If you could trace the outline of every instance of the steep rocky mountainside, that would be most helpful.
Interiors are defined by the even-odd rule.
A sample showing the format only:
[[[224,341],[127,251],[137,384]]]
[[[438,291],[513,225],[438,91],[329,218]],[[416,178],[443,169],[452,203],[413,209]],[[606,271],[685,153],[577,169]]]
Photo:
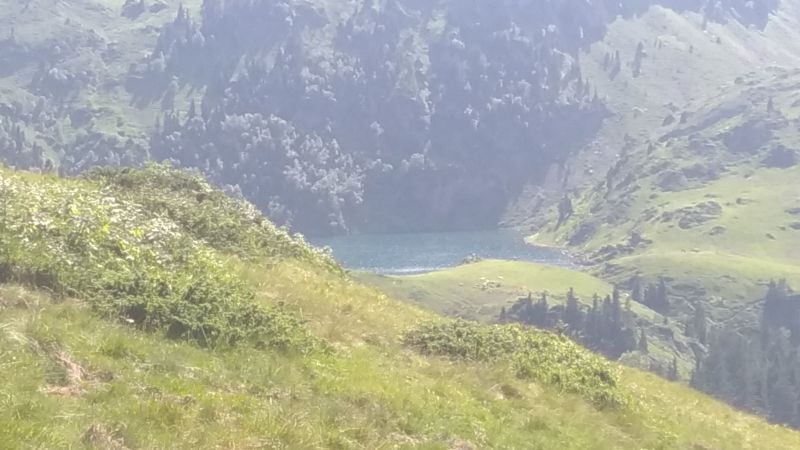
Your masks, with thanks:
[[[189,3],[85,1],[54,6],[35,0],[9,5],[3,19],[10,33],[0,45],[5,65],[1,152],[10,163],[22,167],[54,167],[72,173],[97,164],[137,164],[148,158],[174,160],[178,165],[201,168],[213,181],[247,197],[272,218],[306,232],[372,231],[493,227],[502,217],[516,225],[554,196],[540,192],[542,181],[563,170],[569,156],[587,148],[608,148],[620,140],[610,130],[620,113],[616,91],[624,79],[640,90],[639,78],[650,71],[650,28],[619,38],[617,29],[661,12],[692,28],[688,47],[718,31],[741,32],[737,39],[717,44],[733,53],[752,34],[770,33],[774,17],[786,8],[775,0],[710,2],[666,1],[487,1],[247,1]],[[660,25],[665,34],[686,38],[672,22]],[[671,48],[672,42],[665,36],[655,45]]]
[[[527,186],[515,204],[508,208],[504,223],[525,226],[536,232],[547,219],[541,213],[561,200],[565,192],[579,191],[602,181],[622,155],[643,152],[653,143],[657,143],[674,128],[722,108],[728,97],[747,85],[761,85],[761,104],[753,110],[765,111],[767,97],[779,99],[792,91],[785,86],[771,86],[786,71],[791,72],[800,60],[797,26],[800,15],[800,1],[785,0],[776,5],[762,25],[735,20],[711,21],[697,11],[677,9],[654,5],[638,16],[617,19],[610,24],[602,41],[594,42],[580,57],[583,76],[596,90],[608,113],[598,133],[572,158],[551,168],[545,181],[536,180]],[[716,155],[699,152],[696,157],[714,159]]]

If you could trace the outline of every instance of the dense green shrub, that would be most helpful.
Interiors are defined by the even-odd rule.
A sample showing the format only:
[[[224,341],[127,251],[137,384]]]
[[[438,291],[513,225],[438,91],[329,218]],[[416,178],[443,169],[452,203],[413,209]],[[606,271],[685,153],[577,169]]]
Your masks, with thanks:
[[[128,196],[118,195],[125,187],[99,189],[92,183],[37,177],[0,170],[0,281],[13,280],[86,300],[103,315],[147,329],[161,331],[173,338],[190,340],[205,346],[225,346],[246,343],[258,346],[307,350],[312,342],[295,316],[279,308],[259,306],[254,300],[254,293],[226,266],[220,250],[254,248],[252,243],[244,240],[249,234],[244,225],[227,236],[215,231],[239,220],[240,211],[218,199],[215,208],[204,208],[186,199],[187,190],[165,189],[171,174],[175,176],[173,183],[194,183],[194,189],[207,189],[192,176],[155,166],[143,172],[125,171],[126,176],[138,181],[138,187]],[[269,225],[264,223],[258,244],[266,246],[271,242],[281,243],[283,250],[301,249],[291,253],[313,256],[313,251],[304,249],[305,245],[279,233],[268,241]],[[238,237],[243,240],[218,245],[219,251],[208,240]],[[228,217],[218,208],[231,207]],[[223,195],[208,188],[210,197]],[[150,179],[159,180],[161,184],[148,185]],[[198,218],[196,222],[189,221],[193,212]],[[191,223],[204,224],[205,228],[193,227]],[[156,204],[173,205],[157,209]],[[138,199],[148,198],[147,202],[137,203]]]
[[[504,361],[510,363],[517,376],[555,386],[565,391],[581,395],[600,407],[617,407],[628,403],[618,386],[618,375],[614,367],[605,359],[588,351],[565,337],[551,333],[539,331],[519,325],[483,325],[460,321],[437,321],[425,323],[406,333],[404,340],[407,345],[425,354],[481,361]]]
[[[277,227],[263,216],[261,212],[249,202],[234,198],[213,187],[196,171],[172,169],[169,165],[150,163],[143,170],[117,167],[105,167],[92,169],[83,177],[100,184],[102,189],[121,199],[136,203],[152,214],[160,214],[179,225],[182,231],[217,250],[244,258],[258,258],[268,256],[293,257],[323,265],[332,270],[340,270],[329,255],[306,244],[300,235],[290,236],[285,229]]]

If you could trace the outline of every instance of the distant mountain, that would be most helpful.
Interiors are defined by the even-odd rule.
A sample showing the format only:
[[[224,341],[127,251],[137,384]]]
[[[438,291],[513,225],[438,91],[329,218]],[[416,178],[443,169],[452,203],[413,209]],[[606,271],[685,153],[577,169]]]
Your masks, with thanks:
[[[72,174],[94,165],[137,164],[151,158],[201,169],[215,182],[247,197],[275,220],[306,232],[322,232],[486,228],[529,205],[527,192],[597,137],[612,114],[601,82],[587,76],[582,59],[595,43],[606,41],[609,23],[633,20],[655,7],[698,17],[697,27],[730,22],[757,32],[767,26],[778,1],[542,1],[419,2],[410,0],[366,1],[204,1],[203,5],[129,1],[120,6],[91,0],[68,5],[34,0],[10,6],[0,18],[10,32],[0,44],[6,74],[0,81],[4,93],[0,154],[18,167],[55,167]],[[647,71],[644,54],[629,56],[639,38],[629,36],[631,48],[610,48],[604,62],[609,73]]]

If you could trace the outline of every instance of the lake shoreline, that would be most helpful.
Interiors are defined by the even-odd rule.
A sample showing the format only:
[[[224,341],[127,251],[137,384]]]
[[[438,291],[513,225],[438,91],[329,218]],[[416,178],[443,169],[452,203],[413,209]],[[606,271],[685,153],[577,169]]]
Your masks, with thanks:
[[[459,266],[471,260],[501,260],[531,262],[562,267],[576,267],[575,262],[564,249],[530,244],[522,233],[514,229],[497,229],[492,231],[431,233],[394,233],[339,236],[328,238],[310,238],[310,242],[315,245],[329,247],[340,264],[349,270],[388,275],[409,275],[433,272]]]

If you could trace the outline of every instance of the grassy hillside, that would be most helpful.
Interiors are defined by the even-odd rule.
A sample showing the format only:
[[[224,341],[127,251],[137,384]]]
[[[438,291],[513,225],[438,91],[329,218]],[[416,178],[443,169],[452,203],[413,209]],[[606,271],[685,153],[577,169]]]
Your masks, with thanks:
[[[796,72],[776,70],[773,79],[768,82],[742,80],[718,98],[719,104],[691,112],[687,120],[667,128],[661,138],[623,154],[601,183],[572,195],[574,213],[564,224],[545,227],[531,240],[570,245],[609,280],[625,281],[636,272],[652,277],[663,275],[673,279],[678,297],[708,302],[713,320],[724,322],[736,318],[742,324],[752,323],[757,309],[750,307],[765,293],[765,285],[770,279],[785,278],[792,284],[800,283],[800,239],[797,210],[800,205],[800,170],[796,158],[799,139],[795,122],[800,112],[794,91],[798,81]],[[786,161],[775,160],[776,155],[784,155]]]
[[[692,11],[668,8],[664,4],[651,6],[639,14],[618,16],[609,26],[602,39],[585,48],[580,55],[582,72],[607,107],[610,114],[594,137],[561,164],[552,166],[547,179],[534,179],[507,213],[507,224],[538,228],[543,222],[541,211],[561,199],[565,190],[590,188],[603,179],[624,151],[633,152],[646,149],[649,142],[656,142],[666,133],[679,126],[682,114],[693,119],[719,109],[730,97],[750,88],[754,82],[766,87],[775,84],[776,98],[789,85],[781,72],[794,70],[800,60],[800,37],[798,33],[800,17],[800,0],[782,0],[763,28],[745,25],[733,19],[720,22],[705,20],[703,15]],[[620,64],[617,71],[609,61],[618,51]],[[639,53],[638,71],[634,71]]]
[[[471,264],[466,264],[449,269],[415,275],[401,276],[387,276],[364,273],[355,274],[357,278],[397,298],[405,298],[419,305],[440,313],[480,321],[495,320],[503,306],[507,306],[519,297],[546,292],[556,304],[563,301],[569,288],[574,288],[577,295],[588,305],[594,293],[603,296],[611,293],[612,285],[590,275],[574,270],[527,262],[496,260],[486,260]]]
[[[0,59],[4,64],[0,81],[0,92],[4,106],[26,110],[40,100],[45,101],[45,110],[55,109],[51,112],[65,136],[55,136],[49,126],[34,125],[38,120],[28,121],[30,128],[25,130],[28,138],[48,150],[57,152],[62,143],[74,142],[75,134],[99,132],[123,141],[128,138],[143,142],[146,132],[153,124],[160,110],[159,103],[144,103],[129,92],[125,84],[129,66],[140,61],[155,42],[161,26],[173,19],[180,4],[194,9],[200,2],[171,0],[143,3],[142,11],[135,15],[121,2],[102,0],[83,0],[55,3],[37,0],[22,2],[4,2],[0,22],[0,28],[7,31],[0,38]],[[75,78],[76,89],[60,86],[64,91],[39,84],[43,69],[57,69]],[[91,126],[83,121],[93,121]]]
[[[617,18],[609,27],[604,38],[583,51],[582,67],[611,112],[595,140],[559,169],[554,169],[549,180],[551,208],[543,214],[540,188],[522,196],[515,223],[531,227],[531,241],[566,246],[585,259],[594,274],[607,281],[626,283],[637,273],[652,281],[660,276],[668,277],[676,315],[682,320],[699,304],[707,305],[710,318],[715,324],[732,323],[745,327],[754,325],[768,280],[785,277],[793,285],[800,283],[800,234],[796,229],[800,173],[796,164],[777,168],[775,154],[796,154],[800,145],[796,66],[800,53],[795,34],[800,10],[798,1],[783,1],[762,28],[747,27],[735,21],[716,23],[691,12],[655,6],[638,16]],[[560,226],[556,202],[568,196],[575,212]],[[620,69],[614,71],[608,61],[619,51]]]
[[[615,366],[554,335],[507,326],[484,326],[446,320],[396,301],[343,275],[325,256],[246,214],[247,205],[233,201],[215,209],[223,200],[196,178],[154,168],[144,172],[108,172],[77,181],[2,171],[3,188],[14,193],[4,209],[3,257],[4,279],[0,299],[0,447],[171,448],[627,448],[794,448],[800,445],[800,435],[736,411],[687,388],[638,371]],[[46,265],[47,260],[26,257],[62,245],[54,256],[72,257],[87,274],[103,279],[124,274],[126,258],[151,254],[175,259],[145,267],[149,272],[164,264],[173,275],[161,275],[159,289],[134,291],[149,278],[96,285],[70,270]],[[154,220],[185,239],[157,253],[172,238],[153,235],[131,244],[126,253],[108,249],[102,236],[125,237],[129,222],[94,222],[105,214],[136,218],[143,227]],[[213,324],[233,336],[243,307],[263,325],[241,340],[209,340],[201,333],[174,333],[171,324],[191,316],[202,330]],[[143,303],[148,317],[159,317],[164,308],[171,312],[163,326],[120,313],[114,299],[123,292]],[[221,264],[227,277],[186,276],[198,257],[188,249],[207,255],[209,271]],[[71,224],[47,222],[58,207],[75,209]],[[39,230],[18,238],[7,230],[23,224]],[[72,233],[80,231],[85,246],[68,247]],[[234,286],[240,298],[210,294]],[[216,240],[224,222],[229,241]],[[16,221],[28,213],[41,221]],[[27,197],[46,190],[46,198]]]
[[[515,302],[531,294],[534,300],[546,293],[550,307],[565,304],[568,290],[573,289],[579,301],[588,309],[592,306],[593,298],[596,294],[602,299],[612,293],[613,288],[611,284],[578,269],[570,269],[520,261],[486,260],[444,270],[416,275],[396,276],[386,276],[367,273],[358,273],[354,276],[361,282],[377,288],[391,296],[444,315],[489,323],[498,322],[502,308],[510,309]],[[686,337],[681,322],[665,323],[663,315],[642,304],[631,301],[632,326],[647,335],[649,346],[647,354],[636,351],[626,354],[623,359],[627,364],[648,369],[653,363],[665,367],[676,359],[679,376],[688,380],[696,363],[696,356],[693,349],[694,340]],[[626,301],[630,293],[625,292],[624,296]]]

